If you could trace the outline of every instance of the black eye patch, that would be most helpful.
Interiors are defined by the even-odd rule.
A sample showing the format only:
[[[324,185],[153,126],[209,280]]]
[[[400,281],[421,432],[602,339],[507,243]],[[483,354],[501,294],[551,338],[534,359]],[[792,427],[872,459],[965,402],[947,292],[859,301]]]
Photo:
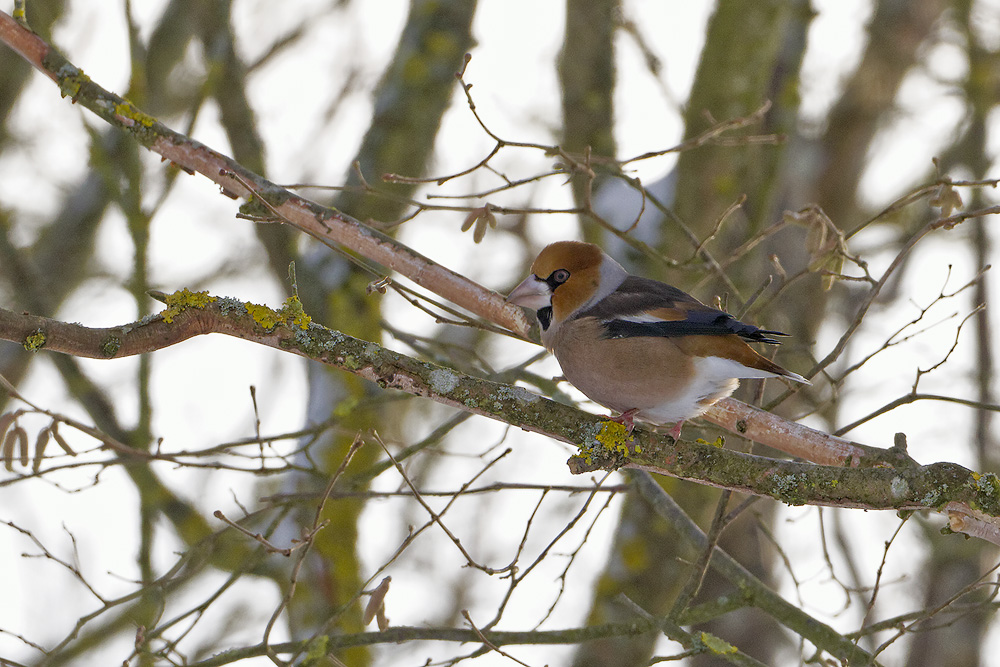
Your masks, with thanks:
[[[551,274],[545,281],[553,290],[558,286],[566,282],[570,276],[570,271],[563,269],[558,269]]]

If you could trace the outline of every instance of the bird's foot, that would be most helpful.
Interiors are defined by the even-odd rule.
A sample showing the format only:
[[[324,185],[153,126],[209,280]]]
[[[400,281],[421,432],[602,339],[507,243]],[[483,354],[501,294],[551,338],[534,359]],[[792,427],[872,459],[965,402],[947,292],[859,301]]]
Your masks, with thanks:
[[[683,420],[674,424],[668,432],[668,434],[675,442],[680,440],[680,436],[681,430],[684,424]]]
[[[616,417],[613,417],[609,420],[624,425],[625,426],[627,434],[631,434],[634,429],[634,416],[638,411],[637,407],[624,412]]]

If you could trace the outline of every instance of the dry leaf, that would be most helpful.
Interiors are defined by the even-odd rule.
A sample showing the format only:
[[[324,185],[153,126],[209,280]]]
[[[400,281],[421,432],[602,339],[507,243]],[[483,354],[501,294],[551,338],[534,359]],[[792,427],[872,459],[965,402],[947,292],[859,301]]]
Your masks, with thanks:
[[[940,209],[942,218],[949,218],[954,210],[960,208],[963,204],[961,196],[951,183],[943,183],[939,188],[935,196],[929,200],[929,204]]]
[[[363,618],[364,625],[368,625],[375,618],[380,614],[384,614],[384,603],[391,581],[391,576],[386,576],[380,583],[371,593],[369,601],[364,611]]]

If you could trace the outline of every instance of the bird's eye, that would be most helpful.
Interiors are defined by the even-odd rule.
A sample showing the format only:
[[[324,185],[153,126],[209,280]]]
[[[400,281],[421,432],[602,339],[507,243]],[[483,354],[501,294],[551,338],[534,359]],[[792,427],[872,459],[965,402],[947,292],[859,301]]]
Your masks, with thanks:
[[[555,271],[551,275],[550,280],[555,284],[561,284],[566,282],[570,276],[569,271],[564,269],[560,269]]]

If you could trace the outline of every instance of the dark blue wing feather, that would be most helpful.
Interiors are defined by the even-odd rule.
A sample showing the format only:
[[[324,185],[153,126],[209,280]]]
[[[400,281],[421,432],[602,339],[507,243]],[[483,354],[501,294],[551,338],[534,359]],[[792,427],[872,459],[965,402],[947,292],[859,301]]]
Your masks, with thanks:
[[[696,335],[723,335],[736,334],[746,341],[773,344],[781,344],[774,336],[787,336],[782,332],[764,330],[741,322],[724,313],[714,321],[699,322],[693,319],[677,321],[639,322],[617,319],[604,322],[607,338],[649,337],[674,337]]]
[[[696,335],[739,335],[744,341],[774,344],[781,343],[774,336],[786,336],[782,332],[766,330],[742,322],[724,312],[706,305],[684,292],[672,286],[652,280],[630,275],[615,292],[582,313],[577,317],[592,317],[602,321],[605,327],[607,338],[652,337],[674,337]],[[660,309],[670,309],[683,313],[684,319],[638,322],[623,318],[642,315]]]

